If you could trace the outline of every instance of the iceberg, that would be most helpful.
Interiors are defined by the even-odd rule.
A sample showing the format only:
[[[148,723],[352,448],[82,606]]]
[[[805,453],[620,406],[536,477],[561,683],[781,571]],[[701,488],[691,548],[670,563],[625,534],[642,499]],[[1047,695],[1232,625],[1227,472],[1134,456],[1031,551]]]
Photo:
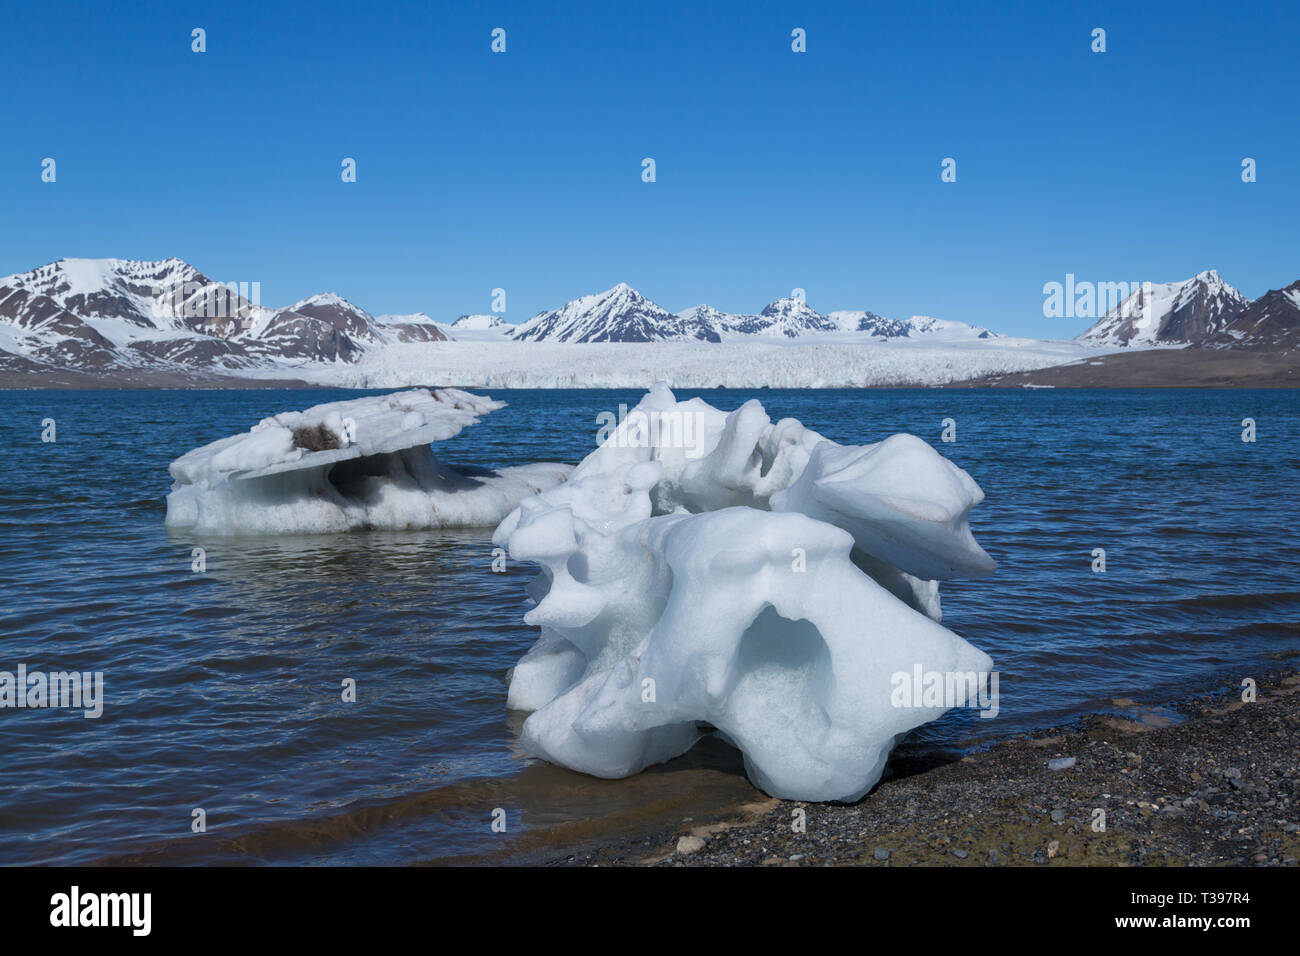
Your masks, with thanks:
[[[525,752],[568,768],[607,779],[627,776],[688,751],[703,733],[716,732],[742,752],[750,781],[772,796],[809,801],[858,800],[879,780],[891,750],[907,732],[964,703],[976,704],[974,684],[992,672],[992,659],[940,624],[939,579],[990,574],[996,565],[974,540],[967,517],[984,496],[970,476],[918,438],[900,434],[866,446],[840,446],[790,418],[774,423],[753,399],[728,414],[698,399],[681,402],[660,383],[558,487],[523,501],[496,529],[494,543],[540,566],[525,622],[540,628],[540,637],[510,672],[507,707],[529,712],[519,739]],[[949,688],[970,694],[899,694],[923,674],[947,675]]]
[[[263,420],[246,433],[224,438],[191,451],[171,463],[172,489],[167,498],[166,525],[215,534],[329,532],[365,529],[424,529],[446,527],[494,527],[526,498],[562,484],[572,468],[565,464],[537,463],[499,469],[455,468],[438,460],[430,444],[450,438],[506,403],[456,389],[416,390],[325,404],[299,412],[285,412]]]

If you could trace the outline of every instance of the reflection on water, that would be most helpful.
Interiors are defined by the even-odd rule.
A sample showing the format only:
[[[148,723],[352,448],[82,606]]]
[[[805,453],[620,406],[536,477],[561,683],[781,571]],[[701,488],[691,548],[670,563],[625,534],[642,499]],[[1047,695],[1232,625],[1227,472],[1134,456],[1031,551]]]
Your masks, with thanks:
[[[246,428],[267,414],[351,395],[261,392],[2,393],[0,430],[11,464],[0,490],[0,668],[104,671],[106,702],[98,721],[60,710],[0,710],[0,730],[11,765],[0,784],[0,862],[122,860],[413,863],[452,858],[530,858],[613,825],[630,828],[752,798],[735,751],[709,740],[686,757],[628,781],[598,781],[524,759],[516,744],[521,716],[504,710],[505,674],[536,635],[522,623],[529,566],[491,573],[490,529],[257,538],[202,537],[163,530],[166,463],[191,447]],[[836,440],[861,443],[908,430],[937,443],[942,418],[956,417],[960,439],[940,449],[972,473],[989,496],[973,515],[976,535],[1001,565],[991,579],[944,585],[945,623],[993,656],[1001,674],[998,719],[957,711],[911,735],[894,767],[903,771],[987,739],[1097,711],[1117,712],[1117,696],[1151,704],[1205,675],[1300,649],[1300,574],[1294,549],[1300,416],[1295,392],[949,392],[940,390],[702,393],[721,408],[758,396],[773,417],[794,416]],[[593,445],[598,412],[638,400],[632,392],[502,392],[511,405],[439,448],[446,461],[496,467],[540,460],[578,461]],[[1243,445],[1236,424],[1248,414],[1260,423],[1260,443]],[[56,418],[59,442],[41,444],[39,422]],[[206,810],[208,833],[190,832],[193,809]],[[507,812],[507,834],[490,831],[492,809]],[[1107,549],[1106,574],[1089,570],[1097,546]],[[205,549],[206,571],[191,571],[193,548]],[[356,703],[342,701],[348,680],[356,682]]]

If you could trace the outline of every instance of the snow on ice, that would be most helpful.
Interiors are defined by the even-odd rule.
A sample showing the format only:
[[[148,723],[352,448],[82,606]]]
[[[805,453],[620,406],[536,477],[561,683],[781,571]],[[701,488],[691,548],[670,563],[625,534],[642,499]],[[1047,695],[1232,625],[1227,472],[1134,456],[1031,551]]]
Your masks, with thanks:
[[[928,674],[989,675],[991,658],[939,624],[938,578],[991,574],[995,565],[970,534],[967,514],[984,496],[972,478],[916,437],[900,434],[867,446],[838,446],[791,418],[773,422],[753,399],[728,414],[698,399],[680,402],[660,383],[562,485],[522,502],[498,527],[493,542],[542,567],[525,622],[541,627],[541,637],[512,670],[507,706],[531,712],[522,728],[524,750],[554,763],[599,777],[624,777],[691,749],[707,723],[743,752],[750,780],[773,796],[806,800],[855,800],[879,779],[890,751],[903,734],[967,700],[898,694],[898,675]]]
[[[294,368],[294,376],[322,384],[351,388],[401,388],[432,380],[479,388],[643,388],[647,382],[663,380],[678,388],[818,388],[929,385],[1049,367],[1100,353],[1081,344],[1006,338],[950,338],[938,334],[914,343],[908,339],[861,342],[861,336],[825,334],[814,339],[742,341],[707,344],[677,341],[630,343],[513,342],[494,331],[481,334],[494,340],[403,344],[366,352],[355,363]],[[256,369],[247,375],[268,378],[274,373]],[[452,337],[467,339],[457,329]]]
[[[285,412],[262,421],[245,434],[228,437],[191,451],[169,465],[174,484],[167,500],[166,524],[211,533],[329,532],[368,528],[414,529],[495,525],[526,497],[559,485],[571,469],[565,464],[538,463],[496,470],[451,468],[436,457],[430,444],[450,438],[506,403],[456,389],[416,390],[319,405],[302,412]]]

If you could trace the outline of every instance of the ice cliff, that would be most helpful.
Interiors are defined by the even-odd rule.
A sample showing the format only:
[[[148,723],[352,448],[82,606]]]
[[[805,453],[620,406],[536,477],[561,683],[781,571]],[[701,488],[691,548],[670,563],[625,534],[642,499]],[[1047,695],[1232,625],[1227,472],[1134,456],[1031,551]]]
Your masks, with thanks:
[[[976,703],[973,686],[968,700],[900,692],[899,675],[987,675],[992,659],[939,624],[938,579],[989,574],[995,565],[970,534],[967,514],[984,496],[971,477],[919,439],[902,433],[866,446],[840,446],[790,418],[773,423],[756,400],[728,414],[698,399],[679,403],[664,385],[656,386],[561,486],[524,501],[498,526],[493,542],[541,566],[525,621],[541,628],[540,638],[512,670],[507,706],[530,712],[520,738],[525,750],[554,763],[600,777],[623,777],[681,754],[712,728],[743,752],[749,779],[771,795],[801,800],[855,800],[878,780],[892,748],[903,735],[957,704]]]
[[[301,412],[285,412],[263,420],[245,434],[228,437],[188,452],[169,466],[174,483],[167,499],[166,524],[212,533],[332,532],[366,528],[407,529],[495,525],[525,498],[560,484],[571,470],[568,465],[541,463],[495,470],[454,468],[437,459],[430,444],[450,438],[506,403],[456,389],[417,390],[319,405]]]

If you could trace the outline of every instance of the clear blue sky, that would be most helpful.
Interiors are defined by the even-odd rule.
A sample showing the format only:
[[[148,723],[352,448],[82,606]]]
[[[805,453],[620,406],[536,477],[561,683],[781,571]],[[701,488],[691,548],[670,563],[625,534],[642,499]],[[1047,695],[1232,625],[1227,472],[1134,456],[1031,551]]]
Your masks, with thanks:
[[[930,314],[1026,335],[1070,337],[1089,323],[1042,317],[1044,282],[1172,280],[1213,267],[1250,297],[1300,278],[1300,123],[1297,119],[1299,8],[1293,3],[997,4],[563,3],[343,4],[9,4],[0,38],[0,276],[64,257],[184,258],[218,281],[261,281],[263,303],[277,307],[319,291],[336,291],[374,313],[424,311],[439,319],[489,310],[491,289],[504,286],[511,322],[624,280],[672,311],[705,301],[728,311],[752,311],[799,286],[818,310],[866,308],[891,316]],[[208,53],[191,53],[191,28],[206,28]],[[490,30],[507,29],[507,53],[490,53]],[[358,160],[358,182],[340,182],[342,158]],[[1107,53],[1090,52],[1092,28],[1107,29]],[[957,159],[957,183],[940,182],[942,158]],[[1257,159],[1258,182],[1241,183],[1241,160]],[[790,51],[792,28],[806,29],[808,53]],[[657,183],[641,182],[641,159],[656,158]],[[45,156],[57,159],[57,183],[39,180]]]

